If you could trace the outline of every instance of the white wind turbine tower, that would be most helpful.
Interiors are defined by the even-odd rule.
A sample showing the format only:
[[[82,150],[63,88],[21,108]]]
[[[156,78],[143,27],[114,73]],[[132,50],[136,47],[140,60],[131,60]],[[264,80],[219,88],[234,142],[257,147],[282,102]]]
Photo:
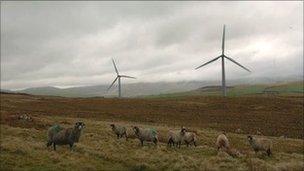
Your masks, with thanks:
[[[234,60],[232,58],[228,57],[224,54],[225,38],[225,24],[223,28],[222,46],[222,54],[219,56],[215,58],[208,62],[207,62],[200,66],[194,69],[198,69],[202,67],[219,59],[220,57],[222,60],[222,90],[223,96],[226,96],[226,89],[225,72],[225,62],[224,60],[225,58],[236,64],[244,69],[249,72],[251,72],[251,71]]]
[[[120,75],[117,68],[115,63],[113,58],[112,61],[115,69],[115,71],[117,75],[116,77],[110,86],[107,90],[108,92],[109,90],[114,84],[118,79],[118,96],[121,97],[121,78],[130,78],[135,79],[137,78],[125,75]]]

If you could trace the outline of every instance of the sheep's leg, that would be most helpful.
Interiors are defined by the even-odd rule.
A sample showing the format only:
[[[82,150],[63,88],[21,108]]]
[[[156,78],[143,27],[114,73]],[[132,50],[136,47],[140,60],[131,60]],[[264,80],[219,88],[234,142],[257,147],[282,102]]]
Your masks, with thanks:
[[[128,141],[128,137],[126,133],[123,135],[125,135],[126,141]]]
[[[119,134],[117,134],[117,139],[119,139]]]
[[[170,148],[172,145],[172,143],[174,147],[174,143],[172,139],[171,138],[168,140],[168,144]]]
[[[73,143],[70,143],[69,145],[70,147],[71,152],[73,149]]]
[[[268,156],[270,156],[272,154],[270,149],[269,149],[266,151]]]
[[[52,144],[51,140],[50,142],[49,140],[46,145],[47,145],[47,147],[51,146]]]
[[[153,142],[154,142],[155,146],[157,146],[158,139],[156,137]]]
[[[195,147],[197,146],[195,140],[193,143]]]
[[[54,142],[53,145],[54,151],[56,151],[56,144]]]
[[[143,145],[143,140],[140,140],[141,144],[142,147]]]

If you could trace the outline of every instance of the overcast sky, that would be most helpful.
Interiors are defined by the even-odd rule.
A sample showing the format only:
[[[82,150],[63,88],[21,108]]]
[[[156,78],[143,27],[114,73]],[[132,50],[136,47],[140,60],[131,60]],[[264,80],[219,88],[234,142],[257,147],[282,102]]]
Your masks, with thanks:
[[[220,60],[198,70],[194,70],[194,68],[220,55],[223,24],[226,24],[226,55],[231,57],[251,70],[251,74],[231,62],[226,61],[226,74],[228,79],[255,77],[266,77],[290,75],[299,75],[303,73],[303,2],[238,2],[234,1],[226,2],[176,2],[172,1],[162,2],[58,2],[1,2],[1,89],[16,89],[43,86],[57,86],[62,87],[106,84],[110,84],[115,77],[114,69],[110,58],[114,58],[121,73],[137,77],[137,80],[122,80],[128,83],[145,82],[203,80],[221,80],[221,64]]]

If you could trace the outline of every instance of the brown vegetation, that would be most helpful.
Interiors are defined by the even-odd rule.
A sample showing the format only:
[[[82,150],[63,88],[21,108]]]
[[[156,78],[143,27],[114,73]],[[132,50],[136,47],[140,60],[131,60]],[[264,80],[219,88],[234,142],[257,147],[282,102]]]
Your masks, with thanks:
[[[196,96],[190,97],[184,97],[172,99],[168,98],[160,99],[120,99],[90,98],[69,98],[25,95],[15,94],[1,94],[1,123],[9,125],[13,123],[25,127],[34,127],[38,129],[47,127],[50,124],[40,123],[37,117],[41,115],[52,116],[66,116],[71,117],[94,118],[99,120],[116,121],[128,121],[155,124],[165,124],[171,126],[179,126],[183,125],[194,128],[210,128],[218,130],[224,130],[228,132],[233,132],[237,129],[241,128],[244,134],[256,134],[257,128],[265,135],[276,136],[287,135],[287,137],[300,138],[304,139],[303,126],[304,128],[303,115],[303,97],[293,96],[264,97],[260,96],[232,97],[225,98],[219,97],[200,97]],[[34,120],[31,124],[22,123],[12,116],[24,113],[30,113]]]

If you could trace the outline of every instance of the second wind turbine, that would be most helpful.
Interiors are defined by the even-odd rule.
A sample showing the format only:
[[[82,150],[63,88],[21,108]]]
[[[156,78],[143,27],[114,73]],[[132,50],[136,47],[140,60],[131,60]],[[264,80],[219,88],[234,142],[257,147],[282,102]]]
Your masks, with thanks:
[[[225,71],[225,63],[224,59],[226,58],[227,59],[244,69],[249,72],[251,72],[251,71],[234,60],[232,58],[228,57],[224,54],[225,40],[225,24],[223,28],[222,46],[222,54],[219,56],[215,58],[210,61],[203,64],[204,65],[199,66],[196,68],[194,69],[198,69],[202,67],[219,59],[220,57],[222,60],[222,92],[223,96],[226,96],[226,88]]]
[[[117,75],[116,77],[110,86],[107,90],[108,92],[109,90],[114,84],[118,79],[118,97],[121,97],[121,78],[130,78],[135,79],[137,78],[125,75],[120,75],[116,66],[114,59],[112,59],[112,60],[114,67],[115,71]]]

